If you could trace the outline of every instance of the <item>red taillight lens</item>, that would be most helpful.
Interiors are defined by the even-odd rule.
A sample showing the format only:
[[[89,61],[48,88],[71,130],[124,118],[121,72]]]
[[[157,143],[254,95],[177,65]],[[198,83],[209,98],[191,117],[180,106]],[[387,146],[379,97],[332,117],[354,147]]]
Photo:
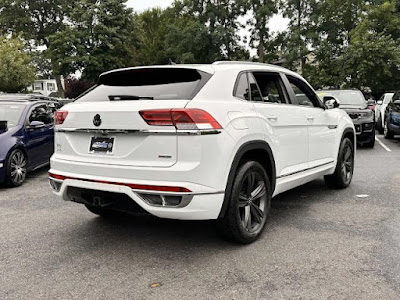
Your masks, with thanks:
[[[221,126],[210,114],[203,110],[199,109],[165,109],[161,110],[148,110],[139,112],[142,117],[146,122],[147,124],[155,126],[170,126],[174,125],[178,129],[191,129],[195,130],[202,129],[221,129]]]
[[[54,115],[54,121],[55,125],[58,125],[63,124],[68,114],[68,112],[66,111],[56,111]]]
[[[141,111],[139,112],[142,117],[146,122],[147,124],[155,126],[174,126],[171,115],[171,110],[169,109],[164,109],[162,110],[151,110]]]

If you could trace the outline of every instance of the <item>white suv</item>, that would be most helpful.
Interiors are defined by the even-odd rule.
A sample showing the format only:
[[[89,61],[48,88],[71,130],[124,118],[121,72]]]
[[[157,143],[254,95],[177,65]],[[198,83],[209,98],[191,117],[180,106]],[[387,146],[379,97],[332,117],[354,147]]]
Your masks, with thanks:
[[[93,213],[105,216],[117,212],[146,212],[162,218],[193,220],[218,219],[218,228],[224,236],[242,243],[250,243],[259,237],[265,225],[273,196],[323,176],[328,186],[334,188],[346,188],[350,183],[353,175],[355,146],[355,132],[353,123],[345,112],[335,108],[338,104],[336,100],[327,99],[325,107],[308,83],[297,74],[281,67],[263,64],[231,62],[218,62],[211,65],[184,65],[143,67],[114,70],[101,75],[97,85],[73,103],[67,105],[55,114],[55,152],[51,159],[50,181],[53,191],[64,199],[84,204]]]

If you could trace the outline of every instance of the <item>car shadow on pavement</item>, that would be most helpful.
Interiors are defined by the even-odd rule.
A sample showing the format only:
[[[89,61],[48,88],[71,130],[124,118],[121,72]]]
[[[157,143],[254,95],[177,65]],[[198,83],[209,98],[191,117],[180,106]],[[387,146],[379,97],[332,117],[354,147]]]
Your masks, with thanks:
[[[0,184],[0,191],[2,190],[13,189],[17,189],[26,187],[26,185],[32,184],[37,181],[41,181],[48,180],[46,175],[49,169],[49,165],[47,165],[30,172],[28,172],[26,178],[24,182],[21,186],[17,187],[9,187],[5,184]]]
[[[161,247],[169,247],[175,249],[183,247],[197,249],[229,249],[233,250],[244,246],[223,240],[217,233],[215,221],[186,221],[163,219],[147,215],[118,216],[111,218],[106,218],[88,215],[87,219],[69,231],[69,238],[84,244],[79,246],[85,248],[100,244],[102,248],[118,248],[122,247],[135,248],[139,245],[145,246],[152,253]],[[280,226],[286,222],[290,226],[292,216],[297,216],[296,219],[306,214],[311,202],[324,201],[323,197],[329,197],[329,193],[322,180],[317,180],[282,194],[273,199],[271,211],[266,229],[261,240],[268,238],[268,231]]]

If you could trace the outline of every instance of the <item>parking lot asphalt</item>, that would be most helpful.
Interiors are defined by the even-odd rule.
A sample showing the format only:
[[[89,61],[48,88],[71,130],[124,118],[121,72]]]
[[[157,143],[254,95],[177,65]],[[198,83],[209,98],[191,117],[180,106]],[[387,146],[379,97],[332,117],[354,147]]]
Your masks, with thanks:
[[[62,201],[52,194],[48,185],[46,168],[33,172],[22,187],[12,189],[0,188],[0,299],[382,299],[400,299],[400,138],[388,142],[379,134],[379,139],[388,149],[377,143],[374,149],[358,148],[353,182],[348,189],[338,191],[328,190],[321,179],[280,195],[273,200],[271,215],[262,238],[253,244],[245,246],[225,242],[216,235],[212,221],[191,222],[159,219],[148,216],[105,220],[90,213],[81,205]]]

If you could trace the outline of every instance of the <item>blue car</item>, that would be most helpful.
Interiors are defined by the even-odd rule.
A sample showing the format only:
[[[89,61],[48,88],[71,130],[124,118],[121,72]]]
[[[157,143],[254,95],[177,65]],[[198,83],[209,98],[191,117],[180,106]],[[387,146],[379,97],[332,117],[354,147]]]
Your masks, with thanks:
[[[54,149],[54,128],[53,113],[62,106],[56,101],[43,100],[43,98],[37,98],[27,95],[25,96],[0,96],[0,184],[5,184],[12,187],[20,186],[24,182],[27,172],[37,169],[48,164]]]
[[[387,139],[391,139],[396,135],[400,135],[400,91],[396,91],[398,92],[395,92],[391,100],[388,104],[385,111],[384,133],[384,137]]]

